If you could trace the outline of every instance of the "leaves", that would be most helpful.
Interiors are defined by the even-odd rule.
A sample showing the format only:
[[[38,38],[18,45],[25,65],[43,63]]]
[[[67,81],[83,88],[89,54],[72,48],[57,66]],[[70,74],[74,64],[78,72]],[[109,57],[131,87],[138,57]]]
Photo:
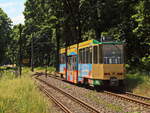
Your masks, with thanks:
[[[101,36],[110,36],[117,40],[126,41],[126,56],[127,62],[131,67],[133,66],[137,67],[140,65],[145,65],[149,66],[149,63],[144,64],[150,60],[143,60],[143,58],[148,57],[150,53],[150,4],[149,0],[61,0],[63,1],[57,0],[27,0],[25,4],[25,8],[24,12],[25,18],[25,22],[23,34],[24,44],[24,57],[31,58],[31,46],[32,38],[34,38],[35,59],[36,65],[43,65],[43,60],[46,53],[50,53],[54,60],[50,63],[55,62],[58,55],[54,55],[53,53],[56,53],[58,42],[61,47],[63,47],[77,43],[86,40],[94,38],[95,39],[100,40]],[[1,52],[5,52],[4,45],[5,41],[9,42],[7,38],[10,36],[11,28],[7,26],[11,26],[11,22],[7,15],[0,10],[0,17],[3,17],[0,20],[0,39],[3,44],[3,48],[0,48]],[[16,44],[18,40],[18,29],[15,25],[11,34],[12,40],[10,48],[13,47],[12,51],[17,50],[17,46],[14,46],[13,43]]]
[[[6,63],[7,63],[8,58],[7,60],[6,57],[7,59],[6,53],[8,45],[11,39],[10,37],[11,29],[11,20],[7,17],[6,12],[5,14],[1,8],[0,9],[0,65]]]

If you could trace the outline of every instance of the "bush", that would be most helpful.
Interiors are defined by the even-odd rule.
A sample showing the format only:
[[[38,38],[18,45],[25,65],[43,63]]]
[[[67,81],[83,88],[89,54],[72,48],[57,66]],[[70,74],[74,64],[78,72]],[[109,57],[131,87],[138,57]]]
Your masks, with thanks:
[[[141,95],[150,96],[150,76],[144,74],[139,72],[138,72],[134,74],[126,74],[126,79],[125,80],[126,86],[128,91],[130,91],[134,93],[140,94]]]

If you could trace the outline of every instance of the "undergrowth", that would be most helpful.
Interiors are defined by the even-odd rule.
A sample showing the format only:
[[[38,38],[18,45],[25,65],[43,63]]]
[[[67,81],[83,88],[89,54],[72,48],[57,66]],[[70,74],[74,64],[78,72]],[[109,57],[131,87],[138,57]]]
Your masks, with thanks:
[[[141,95],[150,97],[150,75],[140,74],[141,73],[137,73],[133,74],[127,74],[126,77],[125,84],[126,82],[127,90],[132,92],[136,94],[140,94]]]
[[[36,66],[35,71],[45,72],[46,68],[46,67],[37,67]],[[53,67],[47,67],[47,71],[49,73],[55,72],[57,70]]]
[[[29,75],[31,75],[31,73],[28,68],[25,68],[23,71],[23,75],[20,77],[15,77],[17,76],[13,73],[15,72],[10,72],[8,71],[3,73],[3,75],[0,80],[0,113],[48,113],[48,106],[50,106],[44,97],[38,90],[34,82]]]

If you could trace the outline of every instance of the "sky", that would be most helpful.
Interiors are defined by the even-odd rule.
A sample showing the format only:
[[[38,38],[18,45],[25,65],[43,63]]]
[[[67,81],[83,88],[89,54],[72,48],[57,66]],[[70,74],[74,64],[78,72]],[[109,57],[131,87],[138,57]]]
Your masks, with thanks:
[[[4,9],[3,10],[13,22],[13,25],[19,24],[21,24],[19,23],[24,24],[24,18],[23,13],[25,6],[24,8],[24,4],[26,0],[0,0],[0,8]]]

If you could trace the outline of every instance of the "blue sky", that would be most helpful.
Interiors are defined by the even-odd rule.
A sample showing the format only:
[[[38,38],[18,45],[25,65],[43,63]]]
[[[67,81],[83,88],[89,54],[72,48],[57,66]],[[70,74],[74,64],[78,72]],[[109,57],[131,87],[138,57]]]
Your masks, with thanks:
[[[1,7],[4,11],[13,22],[14,26],[16,24],[22,23],[23,25],[24,21],[24,17],[23,14],[24,8],[24,4],[26,0],[0,0],[0,9]]]

